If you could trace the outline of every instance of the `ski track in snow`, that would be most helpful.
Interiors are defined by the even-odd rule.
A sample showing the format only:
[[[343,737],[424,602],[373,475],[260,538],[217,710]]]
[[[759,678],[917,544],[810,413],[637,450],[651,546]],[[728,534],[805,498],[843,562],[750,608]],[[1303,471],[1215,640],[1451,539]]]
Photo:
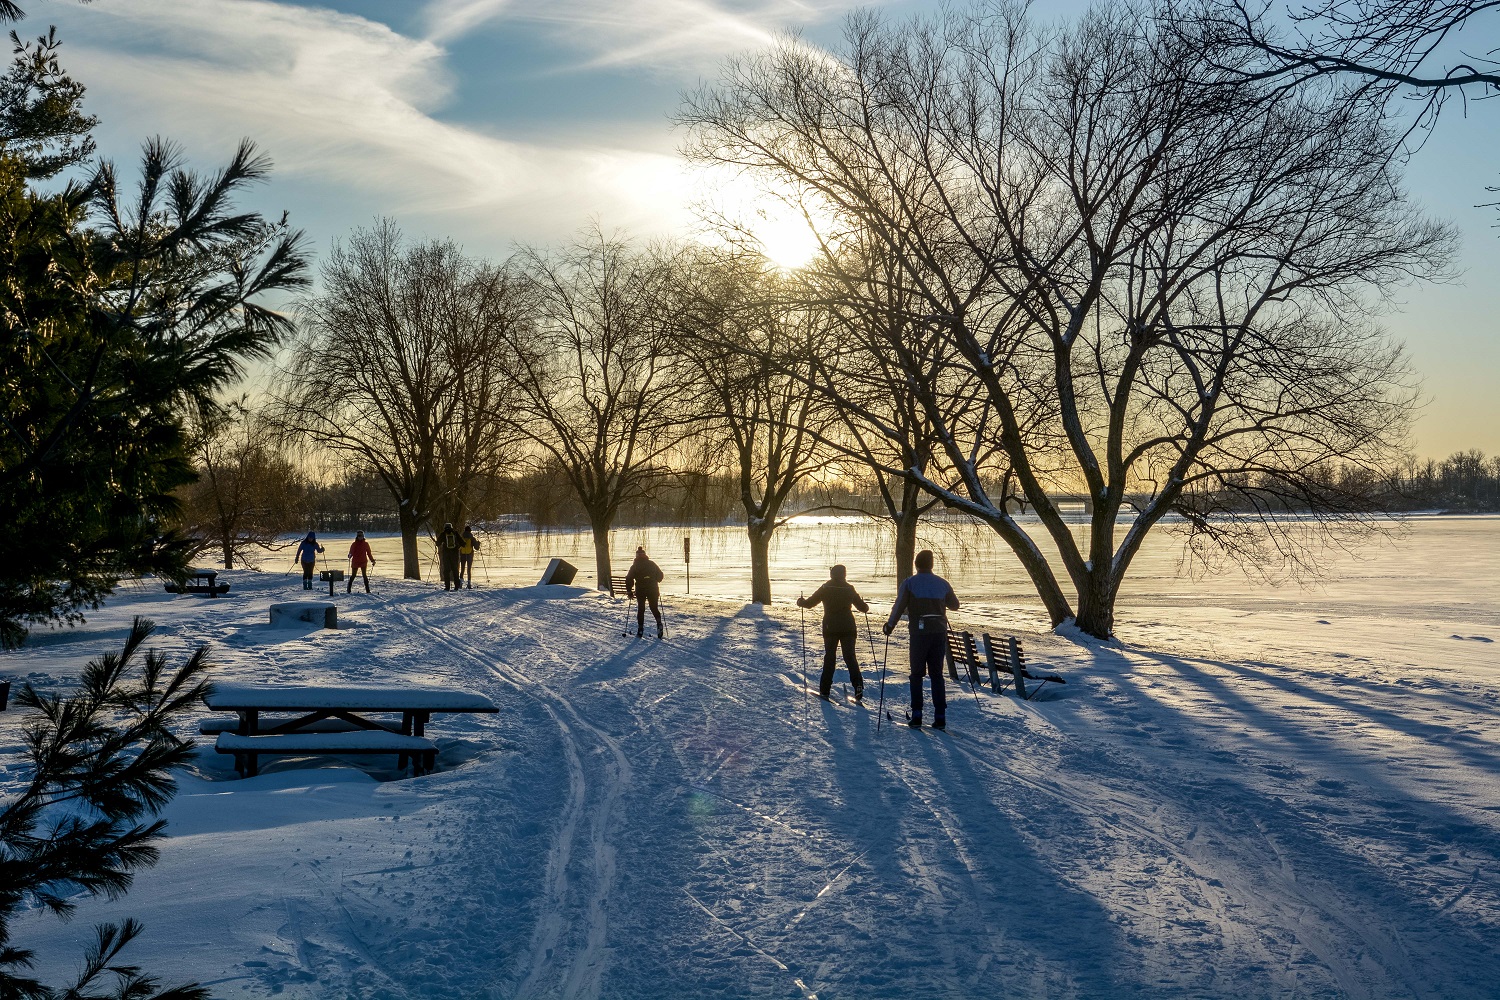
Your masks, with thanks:
[[[544,684],[508,669],[481,651],[428,624],[406,607],[397,612],[409,625],[506,682],[518,692],[540,700],[560,732],[568,767],[569,797],[549,855],[546,903],[537,924],[529,965],[516,996],[518,1000],[556,996],[568,1000],[591,1000],[599,996],[600,979],[606,961],[605,946],[608,930],[608,900],[614,884],[614,851],[608,838],[622,792],[631,780],[630,763],[616,741],[603,731],[587,722],[573,707],[570,701]],[[582,946],[570,947],[566,965],[559,960],[559,949],[573,917],[567,899],[576,893],[571,863],[581,827],[586,827],[588,887]],[[612,761],[592,775],[584,763],[583,742],[575,734],[575,726],[607,749]],[[592,787],[598,787],[598,804],[588,813]]]
[[[893,644],[884,702],[898,722],[877,728],[878,663],[868,663],[865,706],[806,699],[796,610],[759,610],[711,600],[674,600],[667,642],[620,637],[621,604],[577,589],[458,592],[386,580],[376,598],[342,600],[340,632],[274,632],[257,623],[282,582],[270,574],[234,573],[234,596],[209,604],[136,592],[102,615],[159,614],[169,646],[214,638],[235,677],[369,683],[402,676],[487,691],[501,715],[437,721],[439,773],[381,784],[323,762],[277,762],[252,781],[225,780],[225,762],[206,752],[202,778],[168,810],[174,827],[160,867],[119,903],[84,905],[77,927],[39,916],[21,922],[19,942],[73,966],[78,927],[118,914],[143,915],[148,929],[128,957],[171,979],[210,979],[221,996],[635,1000],[662,996],[840,998],[1017,996],[1098,998],[1491,997],[1500,975],[1500,755],[1496,674],[1411,670],[1401,649],[1369,648],[1348,659],[1298,653],[1292,633],[1273,632],[1253,647],[1230,629],[1195,647],[1205,655],[1026,634],[1029,653],[1069,678],[1029,704],[950,682],[949,732],[910,730],[898,720],[906,699],[903,642]],[[91,641],[41,643],[32,679],[66,685],[69,665],[101,650]],[[14,742],[10,714],[0,717],[0,745]],[[170,947],[204,936],[189,958]],[[1474,632],[1458,620],[1441,635]],[[1192,647],[1180,629],[1169,648]]]

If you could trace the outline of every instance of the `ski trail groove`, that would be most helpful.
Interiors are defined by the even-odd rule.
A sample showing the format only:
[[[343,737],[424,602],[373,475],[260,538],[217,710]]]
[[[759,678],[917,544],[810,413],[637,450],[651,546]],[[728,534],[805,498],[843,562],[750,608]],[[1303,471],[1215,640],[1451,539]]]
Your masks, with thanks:
[[[569,796],[549,860],[546,909],[539,919],[529,969],[515,1000],[549,995],[555,987],[563,1000],[598,1000],[602,976],[607,966],[608,916],[607,901],[616,879],[615,850],[608,838],[623,794],[633,778],[629,760],[617,741],[582,717],[571,701],[535,677],[528,677],[502,664],[475,647],[429,625],[407,609],[397,611],[412,626],[540,704],[559,728],[569,769]],[[592,812],[586,835],[592,880],[587,893],[582,947],[566,958],[565,968],[559,960],[558,945],[572,921],[565,898],[570,881],[568,873],[585,808],[592,793],[577,729],[602,744],[610,756],[599,783],[599,804]]]

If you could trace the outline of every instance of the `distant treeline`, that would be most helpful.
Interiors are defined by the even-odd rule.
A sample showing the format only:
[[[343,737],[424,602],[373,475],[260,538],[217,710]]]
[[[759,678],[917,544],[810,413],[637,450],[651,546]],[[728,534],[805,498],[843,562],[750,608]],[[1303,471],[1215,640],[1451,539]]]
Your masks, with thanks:
[[[399,513],[389,491],[373,475],[353,473],[344,478],[320,485],[310,481],[278,489],[284,502],[264,508],[270,535],[288,535],[310,530],[337,532],[367,531],[392,532],[399,531]],[[468,521],[479,524],[519,518],[540,529],[588,527],[587,515],[558,467],[506,477],[484,477],[471,492]],[[737,479],[733,475],[678,471],[662,478],[653,496],[635,498],[623,505],[615,523],[621,527],[673,524],[715,525],[744,523]],[[874,515],[881,511],[879,496],[851,486],[805,484],[792,495],[790,511],[862,512]],[[429,522],[423,527],[433,533],[442,525]]]
[[[1391,477],[1391,488],[1401,510],[1435,510],[1457,512],[1500,512],[1500,456],[1487,457],[1479,450],[1456,452],[1440,462],[1430,459],[1420,463],[1413,462]]]
[[[1385,476],[1379,488],[1371,490],[1366,473],[1342,467],[1329,473],[1330,487],[1382,499],[1381,508],[1406,512],[1431,511],[1454,513],[1500,512],[1500,458],[1472,450],[1456,452],[1445,459],[1412,460]],[[279,510],[267,511],[274,533],[289,534],[311,529],[336,532],[399,530],[399,518],[389,491],[372,475],[353,474],[331,483],[303,485],[281,490],[286,502]],[[508,477],[486,477],[473,492],[469,518],[477,524],[524,516],[525,521],[539,529],[587,528],[588,519],[560,468],[552,467]],[[621,527],[661,524],[738,524],[745,520],[736,479],[730,474],[679,472],[663,479],[654,497],[636,499],[622,506],[616,524]],[[789,512],[864,513],[878,517],[882,509],[879,496],[854,484],[822,484],[801,486],[788,503]]]

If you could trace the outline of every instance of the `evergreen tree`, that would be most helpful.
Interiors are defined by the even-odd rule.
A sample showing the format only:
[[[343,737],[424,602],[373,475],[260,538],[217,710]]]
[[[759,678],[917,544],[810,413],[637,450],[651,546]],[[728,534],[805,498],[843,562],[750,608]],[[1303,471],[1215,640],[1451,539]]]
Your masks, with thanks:
[[[306,284],[307,265],[301,234],[255,213],[235,212],[234,198],[244,186],[266,177],[270,163],[244,141],[226,167],[207,177],[184,168],[176,148],[159,138],[145,143],[137,193],[126,202],[112,163],[99,164],[87,181],[44,193],[31,181],[86,148],[81,86],[62,86],[52,44],[42,73],[37,50],[23,45],[0,93],[33,93],[14,104],[63,102],[42,114],[0,116],[0,507],[12,515],[0,542],[0,647],[22,643],[30,622],[79,620],[125,576],[152,572],[172,576],[183,574],[191,545],[169,527],[179,507],[171,492],[195,477],[188,454],[187,420],[216,411],[216,395],[241,376],[243,360],[267,356],[291,324],[262,300]],[[11,121],[52,122],[50,139],[33,127],[4,132]],[[44,99],[15,81],[28,75],[48,82]]]
[[[38,905],[62,916],[73,912],[79,892],[116,898],[130,887],[135,871],[155,864],[165,822],[156,817],[176,789],[172,772],[190,760],[194,744],[172,736],[170,725],[192,711],[208,690],[206,649],[201,647],[173,672],[161,654],[141,649],[154,625],[137,617],[119,654],[109,653],[86,665],[77,694],[66,698],[24,687],[17,702],[31,711],[24,723],[24,782],[18,795],[0,803],[0,998],[23,1000],[79,1000],[108,997],[136,1000],[198,1000],[209,995],[196,985],[159,990],[157,980],[117,960],[121,951],[142,929],[135,920],[99,925],[77,979],[66,988],[51,987],[30,976],[33,955],[10,942],[10,920],[25,907]]]

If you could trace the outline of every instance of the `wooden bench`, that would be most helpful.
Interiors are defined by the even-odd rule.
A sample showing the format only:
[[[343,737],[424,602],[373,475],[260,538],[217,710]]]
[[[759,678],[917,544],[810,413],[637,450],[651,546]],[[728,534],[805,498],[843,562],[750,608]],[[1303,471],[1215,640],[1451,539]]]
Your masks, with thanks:
[[[959,679],[957,667],[962,664],[966,669],[970,682],[977,684],[979,679],[980,660],[974,637],[972,633],[949,629],[946,635],[946,660],[949,677],[955,681]]]
[[[982,663],[973,634],[950,629],[947,633],[947,645],[946,658],[949,675],[955,681],[959,679],[958,666],[964,666],[971,684],[979,684],[981,665],[987,670],[991,689],[997,694],[1004,693],[1013,683],[1017,694],[1026,700],[1031,700],[1046,682],[1067,683],[1061,676],[1054,674],[1039,675],[1031,673],[1025,665],[1025,654],[1020,640],[1010,635],[996,641],[987,632],[983,634],[985,649],[984,659]],[[1026,680],[1042,682],[1028,693]]]
[[[215,752],[234,755],[236,769],[244,778],[258,775],[259,758],[264,755],[293,756],[394,754],[398,756],[398,769],[404,770],[409,759],[415,776],[427,773],[435,767],[436,745],[428,738],[377,730],[358,729],[347,732],[300,732],[277,735],[245,735],[223,731],[216,740]]]
[[[182,584],[169,582],[164,585],[165,592],[179,594],[190,594],[214,597],[222,596],[230,590],[230,584],[216,584],[216,571],[200,570],[189,573]]]
[[[985,651],[991,687],[996,693],[1003,693],[1007,687],[1013,683],[1017,694],[1025,700],[1031,700],[1046,682],[1065,684],[1065,679],[1056,674],[1032,674],[1025,665],[1025,654],[1020,640],[1013,636],[1006,636],[1001,640],[994,639],[988,633],[984,633]],[[1038,685],[1028,693],[1025,680],[1040,681]],[[1006,675],[1002,682],[1002,673]]]
[[[629,590],[627,582],[627,576],[617,575],[611,575],[610,580],[610,593],[612,598],[622,598],[627,596]]]

